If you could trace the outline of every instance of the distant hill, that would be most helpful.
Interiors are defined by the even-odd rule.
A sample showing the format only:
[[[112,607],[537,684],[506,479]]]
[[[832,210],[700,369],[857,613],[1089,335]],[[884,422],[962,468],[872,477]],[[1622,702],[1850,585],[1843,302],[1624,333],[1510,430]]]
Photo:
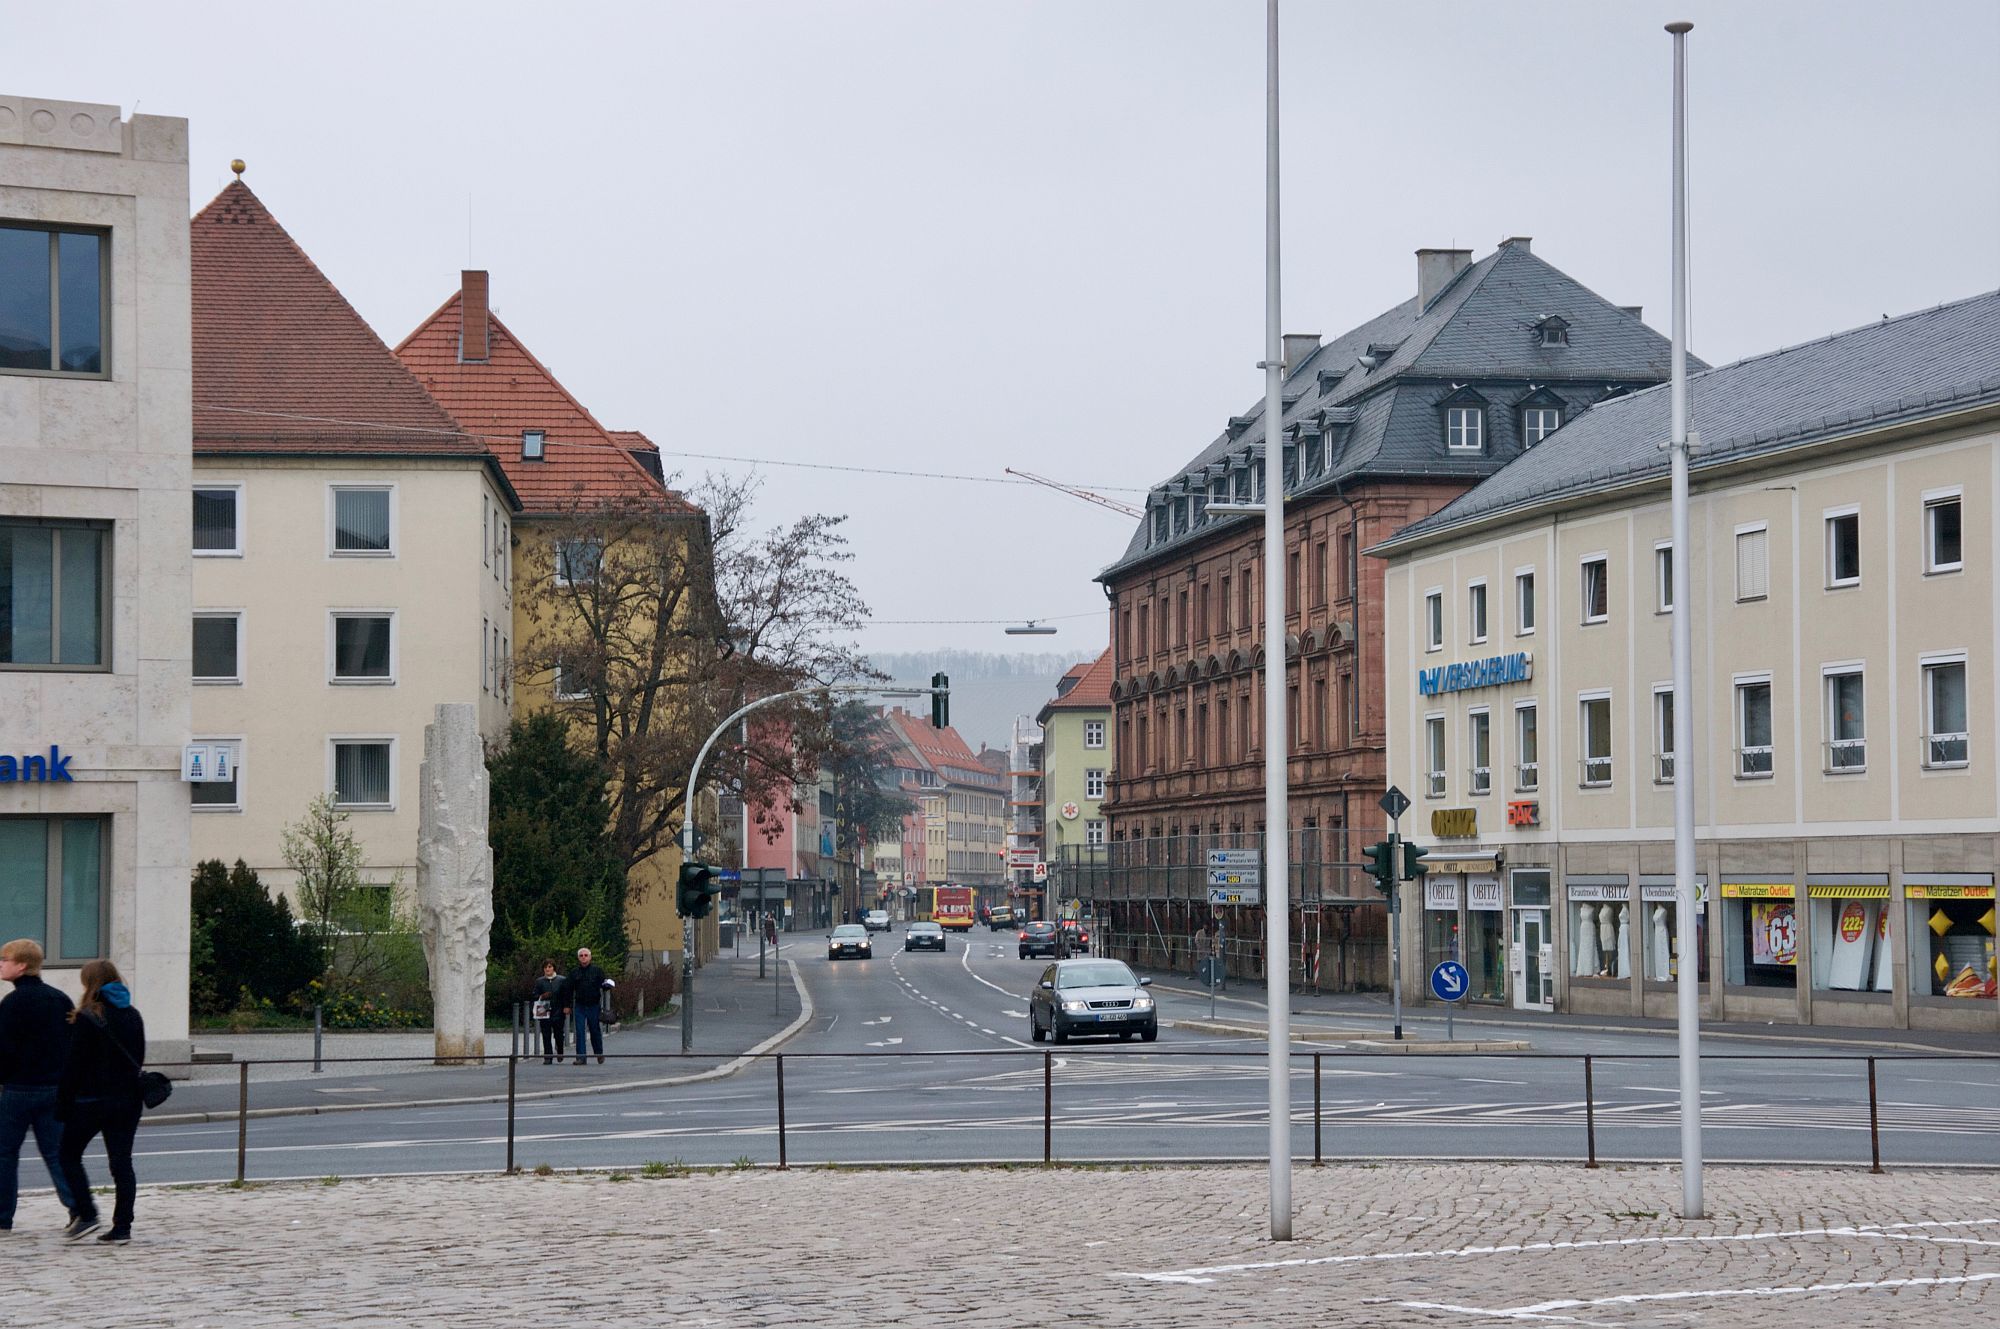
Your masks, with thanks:
[[[956,650],[873,654],[873,663],[899,685],[928,687],[933,672],[944,671],[951,679],[951,722],[975,752],[981,743],[1003,749],[1011,742],[1013,723],[1021,715],[1033,716],[1054,695],[1056,682],[1073,665],[1096,654],[1080,656],[1053,652],[1010,654]],[[907,708],[928,714],[927,704],[921,700],[901,703]]]

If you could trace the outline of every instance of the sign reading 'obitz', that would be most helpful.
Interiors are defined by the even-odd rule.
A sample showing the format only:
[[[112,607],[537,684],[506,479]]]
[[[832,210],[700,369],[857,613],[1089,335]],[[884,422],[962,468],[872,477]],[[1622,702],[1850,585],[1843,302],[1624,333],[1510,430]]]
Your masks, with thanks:
[[[58,745],[51,744],[46,755],[30,754],[17,758],[11,755],[0,754],[0,783],[17,782],[75,782],[69,771],[70,756],[61,753]]]

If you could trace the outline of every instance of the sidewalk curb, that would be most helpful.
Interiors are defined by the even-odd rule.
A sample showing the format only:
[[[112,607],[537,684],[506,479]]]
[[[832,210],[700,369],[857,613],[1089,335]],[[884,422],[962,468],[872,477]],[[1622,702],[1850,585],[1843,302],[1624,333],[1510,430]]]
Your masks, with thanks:
[[[1779,1033],[1765,1034],[1715,1029],[1704,1024],[1700,1031],[1702,1039],[1728,1039],[1798,1045],[1802,1042],[1823,1042],[1840,1047],[1871,1047],[1907,1053],[1938,1053],[1971,1058],[2000,1058],[2000,1052],[1952,1049],[1916,1041],[1873,1038],[1817,1037],[1807,1040]],[[1559,1032],[1632,1034],[1672,1037],[1675,1029],[1638,1026],[1558,1024],[1475,1015],[1457,1014],[1453,1018],[1462,1023]],[[1155,982],[1153,990],[1198,999],[1209,997],[1207,989],[1186,989]],[[1424,1006],[1405,1010],[1405,1023],[1420,1018],[1431,1022],[1445,1017],[1430,1013],[1435,1008]],[[1248,998],[1224,995],[1219,998],[1263,1010],[1266,1004]],[[1294,1006],[1292,1014],[1295,1019],[1302,1013]],[[1381,1019],[1392,1018],[1385,1011]]]
[[[814,1018],[815,1007],[793,960],[785,960],[802,1007],[798,1016],[783,1029],[717,1067],[691,1074],[645,1080],[595,1084],[559,1089],[516,1092],[515,1102],[555,1099],[624,1090],[672,1087],[729,1077],[794,1036]],[[245,1115],[234,1111],[211,1111],[145,1116],[143,1125],[185,1125],[235,1121],[244,1116],[251,1119],[486,1104],[506,1101],[506,1095],[501,1093],[458,1097],[390,1102],[317,1104],[251,1109]],[[505,1064],[506,1056],[487,1056],[486,1061]]]
[[[1414,1053],[1491,1053],[1531,1051],[1533,1046],[1525,1040],[1430,1040],[1406,1039],[1399,1042],[1384,1038],[1374,1031],[1360,1032],[1336,1030],[1302,1029],[1295,1026],[1290,1033],[1291,1042],[1318,1043],[1364,1043],[1368,1047],[1354,1050],[1356,1055],[1394,1055]],[[1198,1020],[1174,1020],[1166,1022],[1172,1027],[1191,1032],[1259,1036],[1265,1031],[1256,1027]]]

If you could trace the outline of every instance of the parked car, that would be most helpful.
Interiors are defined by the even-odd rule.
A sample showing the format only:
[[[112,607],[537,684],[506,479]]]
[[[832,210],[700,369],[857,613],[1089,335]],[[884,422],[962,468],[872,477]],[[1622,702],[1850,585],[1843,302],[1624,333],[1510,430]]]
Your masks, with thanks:
[[[885,909],[878,908],[867,910],[863,913],[862,923],[866,930],[870,932],[880,931],[887,932],[891,930],[891,921],[889,915]]]
[[[872,941],[866,928],[858,924],[844,924],[835,928],[828,938],[828,956],[831,961],[851,956],[855,958],[872,958]]]
[[[986,921],[990,931],[1004,930],[1012,926],[1014,922],[1014,912],[1011,906],[995,906],[990,910]]]
[[[916,921],[911,923],[906,930],[903,948],[906,952],[921,949],[931,949],[941,952],[947,951],[947,941],[942,927],[934,921]]]
[[[1148,1043],[1159,1037],[1155,1000],[1143,990],[1151,980],[1138,977],[1122,961],[1091,958],[1058,961],[1046,967],[1030,997],[1031,1038],[1038,1042],[1048,1038],[1059,1044],[1074,1036],[1107,1035],[1127,1040],[1136,1035]]]
[[[1036,920],[1027,922],[1018,935],[1019,958],[1024,959],[1039,955],[1055,958],[1058,941],[1056,925],[1052,922]]]

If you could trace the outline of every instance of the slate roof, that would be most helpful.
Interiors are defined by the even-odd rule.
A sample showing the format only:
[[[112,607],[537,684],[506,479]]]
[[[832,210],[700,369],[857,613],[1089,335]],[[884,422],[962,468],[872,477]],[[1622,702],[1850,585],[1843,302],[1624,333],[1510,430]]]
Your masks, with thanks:
[[[431,397],[240,178],[229,185],[191,221],[194,451],[199,455],[325,454],[488,458],[485,450]]]
[[[1296,497],[1360,480],[1423,477],[1474,481],[1495,471],[1521,447],[1510,416],[1531,383],[1559,397],[1568,417],[1616,386],[1620,389],[1664,380],[1669,371],[1670,342],[1630,311],[1610,302],[1532,253],[1526,241],[1510,242],[1463,270],[1423,309],[1415,296],[1321,346],[1287,375],[1281,423],[1314,434],[1345,431],[1331,468],[1291,489]],[[1503,380],[1488,384],[1489,442],[1484,456],[1448,456],[1442,438],[1440,403],[1459,384],[1479,390],[1482,380]],[[1235,438],[1226,429],[1165,484],[1189,478],[1205,488],[1210,467],[1241,461],[1264,443],[1265,411],[1261,400],[1245,412]],[[1153,557],[1170,555],[1233,524],[1258,520],[1249,516],[1220,517],[1159,544],[1149,544],[1150,505],[1122,555],[1098,577],[1101,581]],[[1555,314],[1569,326],[1569,345],[1543,348],[1536,325]],[[1377,352],[1372,369],[1360,361]]]
[[[2000,291],[1986,293],[1689,375],[1689,427],[1701,436],[1691,465],[1695,472],[1896,422],[1912,421],[2000,399]],[[1436,513],[1404,529],[1376,547],[1385,552],[1413,547],[1474,522],[1558,505],[1612,486],[1668,478],[1670,460],[1660,445],[1670,433],[1670,388],[1664,384],[1597,405]]]
[[[455,293],[396,348],[396,355],[463,428],[490,449],[520,495],[527,515],[567,513],[580,504],[639,503],[672,513],[693,514],[699,510],[655,479],[631,450],[648,439],[636,431],[608,431],[495,315],[490,315],[489,359],[468,363],[459,359],[460,293]],[[522,459],[520,435],[531,428],[545,430],[544,461]]]
[[[1075,680],[1067,690],[1061,691],[1043,706],[1037,716],[1037,723],[1046,724],[1050,714],[1058,710],[1089,709],[1110,709],[1113,705],[1111,691],[1115,671],[1112,650],[1108,647],[1096,659],[1078,664],[1064,675],[1065,680],[1074,676]]]

